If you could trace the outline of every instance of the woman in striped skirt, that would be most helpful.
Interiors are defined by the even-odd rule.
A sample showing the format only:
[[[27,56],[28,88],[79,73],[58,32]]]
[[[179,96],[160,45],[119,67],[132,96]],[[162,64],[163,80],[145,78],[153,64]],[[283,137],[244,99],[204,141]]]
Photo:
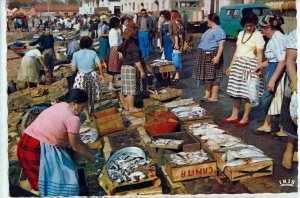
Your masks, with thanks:
[[[205,81],[205,94],[202,100],[204,102],[218,102],[218,97],[219,85],[223,76],[223,64],[222,55],[224,47],[226,36],[224,30],[218,25],[220,24],[219,17],[214,13],[208,15],[208,27],[210,27],[202,36],[198,49],[197,56],[197,64],[194,68],[192,77],[197,80],[201,80]]]
[[[129,113],[139,112],[140,110],[135,107],[134,104],[135,96],[145,89],[146,80],[145,68],[143,68],[142,63],[143,62],[140,50],[136,42],[135,37],[136,32],[131,28],[126,28],[123,34],[124,42],[118,51],[122,53],[123,57],[123,64],[121,68],[122,90],[122,94],[127,96],[124,105],[125,110],[129,110]]]
[[[85,111],[88,121],[90,121],[91,115],[94,109],[94,103],[100,99],[100,84],[96,70],[97,65],[101,73],[100,61],[96,52],[90,49],[93,43],[93,41],[89,36],[85,36],[80,39],[80,45],[81,49],[73,54],[72,65],[73,70],[78,70],[73,87],[73,88],[77,88],[82,89],[86,91],[88,95],[88,105],[90,109]],[[101,81],[105,78],[103,72],[100,77]]]
[[[225,73],[230,76],[229,77],[227,92],[233,99],[233,103],[232,114],[228,118],[220,120],[223,123],[235,123],[235,126],[239,127],[243,127],[249,124],[249,116],[251,109],[249,98],[249,94],[246,82],[248,78],[259,79],[259,75],[253,71],[262,64],[263,49],[265,42],[262,35],[255,27],[258,22],[258,18],[255,14],[251,13],[243,16],[240,23],[245,29],[238,34],[238,38],[236,43],[237,47],[232,60],[231,64]],[[245,108],[243,116],[241,120],[238,117],[241,105],[242,99],[245,100]],[[263,82],[261,79],[259,87],[259,92],[261,96],[263,93]]]

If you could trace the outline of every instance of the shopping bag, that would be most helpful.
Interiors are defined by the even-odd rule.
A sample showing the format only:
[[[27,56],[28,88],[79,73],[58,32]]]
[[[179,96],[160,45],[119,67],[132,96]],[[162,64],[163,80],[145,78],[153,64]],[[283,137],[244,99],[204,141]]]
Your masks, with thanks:
[[[182,66],[181,53],[179,50],[173,50],[172,57],[172,61],[175,66],[176,69],[182,69]]]
[[[291,118],[295,125],[296,124],[297,126],[297,120],[298,116],[297,112],[298,108],[297,93],[295,92],[294,91],[291,97],[291,100],[289,108],[290,108],[290,114]]]
[[[259,105],[259,92],[260,82],[259,78],[255,78],[250,74],[247,79],[246,82],[249,95],[249,98],[251,107],[255,107]]]
[[[165,60],[165,54],[163,50],[161,58],[163,60]]]

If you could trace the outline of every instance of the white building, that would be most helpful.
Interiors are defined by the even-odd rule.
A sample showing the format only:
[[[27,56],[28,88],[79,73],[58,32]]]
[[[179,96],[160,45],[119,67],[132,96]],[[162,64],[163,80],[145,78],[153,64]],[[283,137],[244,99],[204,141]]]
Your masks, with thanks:
[[[171,9],[170,5],[169,0],[121,0],[121,12],[124,13],[136,13],[140,12],[140,10],[144,8],[145,9],[148,11],[154,11],[169,10]]]
[[[115,14],[120,13],[121,9],[120,11],[121,5],[120,0],[83,0],[82,6],[79,9],[79,14],[95,14],[95,10],[107,7],[111,12],[113,14]]]
[[[120,1],[121,7],[121,12],[124,13],[135,13],[140,12],[140,10],[144,8],[148,11],[154,11],[171,10],[171,5],[170,0],[122,0]],[[212,0],[199,0],[200,5],[203,6],[201,10],[203,10],[205,16],[209,14],[212,11],[216,13],[219,13],[221,7],[224,6],[232,4],[243,3],[255,3],[255,0],[243,0],[245,1],[237,0],[214,0],[212,4]],[[179,1],[181,0],[177,0],[175,1]]]

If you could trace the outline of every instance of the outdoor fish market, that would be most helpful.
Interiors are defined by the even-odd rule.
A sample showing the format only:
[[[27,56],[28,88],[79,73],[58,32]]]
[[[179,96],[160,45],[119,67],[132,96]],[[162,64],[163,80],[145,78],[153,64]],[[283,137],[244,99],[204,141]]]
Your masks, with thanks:
[[[291,105],[285,106],[285,81],[272,91],[270,85],[256,84],[254,91],[249,84],[267,78],[261,72],[267,69],[272,62],[280,67],[281,61],[267,61],[268,66],[258,68],[266,59],[259,63],[256,59],[234,54],[247,53],[239,49],[239,40],[244,45],[250,38],[251,42],[262,42],[253,45],[257,53],[264,53],[262,48],[268,48],[269,43],[265,43],[261,32],[268,37],[268,31],[273,31],[280,36],[278,30],[268,30],[269,18],[258,17],[257,22],[252,18],[257,16],[252,12],[247,14],[241,24],[245,30],[236,39],[228,38],[214,17],[220,17],[222,25],[222,8],[216,14],[207,16],[208,27],[196,33],[188,30],[183,12],[174,11],[150,12],[141,8],[138,14],[119,14],[115,15],[110,12],[88,15],[58,16],[40,17],[41,24],[30,25],[30,19],[34,22],[35,17],[29,18],[24,21],[24,16],[14,15],[16,22],[9,18],[7,35],[8,129],[9,179],[9,192],[11,197],[42,196],[119,196],[220,194],[293,193],[298,191],[298,172],[297,133],[286,132],[281,124],[283,109],[279,114],[271,113],[279,102],[281,108],[289,109],[291,122],[297,131],[297,114],[292,112],[297,108],[293,93],[289,98]],[[177,32],[173,38],[172,28],[180,28],[174,16],[180,16],[184,33]],[[269,102],[271,106],[268,111],[264,111],[264,105],[268,99],[264,98],[266,90],[274,95]],[[285,60],[286,67],[281,70],[283,78],[290,78],[288,60]],[[154,36],[150,36],[148,19],[155,21]],[[291,27],[286,31],[287,24],[284,29],[287,44],[293,33]],[[282,98],[275,101],[274,97],[279,97],[277,91],[282,86]],[[285,20],[295,22],[293,16],[283,15]],[[23,26],[15,26],[19,18],[23,22]],[[255,30],[255,25],[266,29],[259,31]],[[163,21],[161,26],[157,25],[161,16]],[[250,6],[258,1],[252,1],[245,6]],[[164,32],[167,24],[169,33]],[[207,34],[214,34],[209,40]],[[288,49],[287,45],[285,49],[288,58]],[[167,47],[168,42],[175,43]],[[214,69],[209,68],[212,64]]]

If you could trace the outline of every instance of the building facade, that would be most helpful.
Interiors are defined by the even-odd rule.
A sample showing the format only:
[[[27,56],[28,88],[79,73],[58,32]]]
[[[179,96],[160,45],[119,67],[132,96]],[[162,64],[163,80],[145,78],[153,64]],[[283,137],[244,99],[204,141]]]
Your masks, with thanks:
[[[109,11],[113,14],[117,14],[121,12],[121,5],[120,0],[83,0],[82,4],[79,9],[79,13],[82,14],[95,14],[98,12],[99,8],[108,8]]]

